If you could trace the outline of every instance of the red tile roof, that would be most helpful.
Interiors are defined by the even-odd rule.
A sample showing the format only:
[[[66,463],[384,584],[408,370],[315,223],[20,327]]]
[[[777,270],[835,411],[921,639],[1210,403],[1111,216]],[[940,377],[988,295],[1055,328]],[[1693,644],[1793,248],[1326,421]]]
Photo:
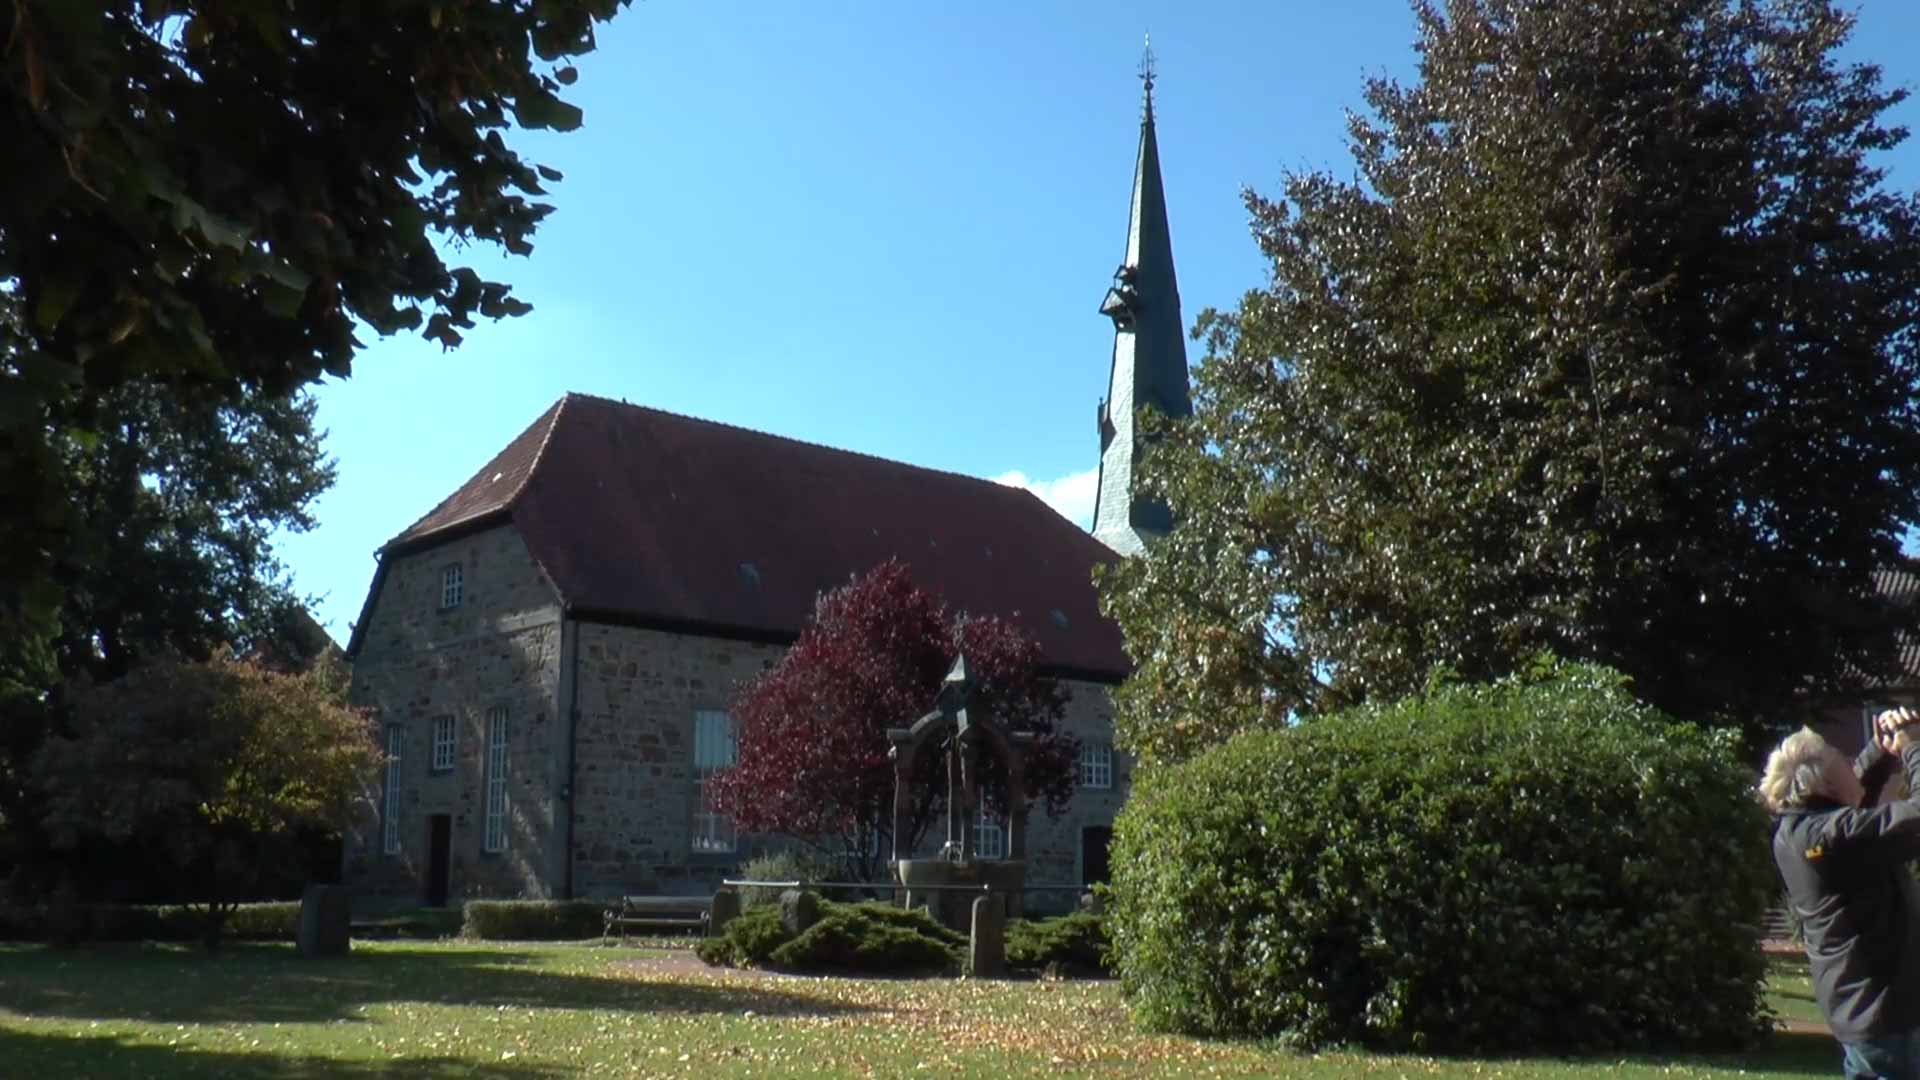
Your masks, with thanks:
[[[463,486],[386,546],[383,557],[426,546],[459,529],[510,519],[569,607],[583,617],[775,639],[797,636],[818,594],[895,555],[911,566],[915,580],[958,610],[1009,617],[1040,643],[1050,666],[1064,673],[1115,681],[1129,670],[1118,628],[1098,613],[1091,570],[1116,556],[1027,490],[590,396],[569,394],[551,407]]]

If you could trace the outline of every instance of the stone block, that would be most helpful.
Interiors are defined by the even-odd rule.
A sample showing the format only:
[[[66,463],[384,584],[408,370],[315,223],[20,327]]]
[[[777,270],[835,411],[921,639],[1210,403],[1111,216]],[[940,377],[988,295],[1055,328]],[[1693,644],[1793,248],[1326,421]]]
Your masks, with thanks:
[[[818,896],[810,891],[790,889],[782,893],[779,900],[780,916],[783,929],[788,935],[797,936],[812,926],[820,918],[820,902]]]
[[[724,933],[726,925],[741,913],[741,895],[732,889],[722,889],[714,894],[710,909],[708,929],[708,936],[719,936]]]
[[[308,957],[346,955],[350,950],[351,930],[350,892],[342,885],[313,885],[304,891],[296,941],[299,953]]]
[[[979,896],[972,901],[971,930],[969,945],[969,973],[977,978],[1001,977],[1005,972],[1005,904],[992,896]]]

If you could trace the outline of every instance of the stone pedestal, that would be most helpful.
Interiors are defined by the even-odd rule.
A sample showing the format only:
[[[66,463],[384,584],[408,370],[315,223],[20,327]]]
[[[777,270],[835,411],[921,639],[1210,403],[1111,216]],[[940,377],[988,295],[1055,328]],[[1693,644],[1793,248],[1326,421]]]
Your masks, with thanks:
[[[741,894],[731,889],[722,889],[714,894],[709,911],[708,936],[719,936],[724,934],[726,925],[739,915],[741,910]]]
[[[349,891],[340,885],[315,885],[307,888],[303,896],[296,941],[299,953],[304,956],[341,956],[349,953],[351,936],[351,912]]]
[[[1005,919],[1004,906],[991,897],[980,896],[973,899],[971,910],[971,928],[969,946],[969,973],[976,978],[990,978],[1002,976],[1005,972]]]
[[[798,936],[811,927],[820,918],[820,901],[817,895],[807,890],[790,889],[782,893],[779,900],[779,910],[783,930],[790,936]]]

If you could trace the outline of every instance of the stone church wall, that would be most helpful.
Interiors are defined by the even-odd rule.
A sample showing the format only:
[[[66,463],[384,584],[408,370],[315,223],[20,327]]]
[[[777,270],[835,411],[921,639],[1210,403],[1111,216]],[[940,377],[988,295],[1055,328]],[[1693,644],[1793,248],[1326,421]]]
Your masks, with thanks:
[[[1086,836],[1087,829],[1109,829],[1129,790],[1132,769],[1130,760],[1118,751],[1111,752],[1111,786],[1101,789],[1077,786],[1073,799],[1059,819],[1050,818],[1041,804],[1033,803],[1028,812],[1028,883],[1035,885],[1063,883],[1076,886],[1075,893],[1036,893],[1029,897],[1029,907],[1041,910],[1068,910],[1074,905],[1088,860],[1085,843],[1100,843],[1100,838]],[[1113,740],[1112,709],[1109,688],[1097,683],[1067,680],[1064,684],[1071,694],[1065,719],[1064,729],[1084,742],[1111,747]]]
[[[755,854],[781,844],[776,838],[743,836],[732,853],[696,852],[692,843],[698,789],[693,757],[695,712],[728,709],[738,685],[776,663],[785,647],[594,623],[572,624],[578,658],[568,657],[560,606],[516,531],[505,526],[390,560],[355,660],[351,700],[377,710],[383,746],[388,724],[401,729],[400,852],[385,853],[382,814],[385,773],[370,778],[361,821],[346,839],[345,879],[362,899],[408,906],[426,898],[432,817],[449,818],[448,898],[562,896],[568,887],[563,813],[574,813],[572,894],[586,898],[636,893],[707,893]],[[1079,886],[1086,866],[1087,830],[1108,827],[1125,797],[1131,767],[1115,753],[1111,788],[1080,791],[1058,820],[1036,805],[1029,816],[1029,882]],[[488,714],[504,707],[508,724],[508,832],[505,852],[484,852]],[[1086,741],[1111,743],[1111,713],[1105,686],[1071,681],[1066,728]],[[432,769],[433,722],[451,716],[457,733],[453,768]],[[563,684],[571,676],[578,717],[574,785],[566,800],[567,737]],[[440,607],[443,570],[455,560],[462,564],[462,603],[451,610]],[[1073,893],[1032,897],[1038,907],[1065,907]]]
[[[776,663],[784,648],[632,628],[582,625],[579,631],[577,790],[574,855],[576,895],[594,897],[634,893],[708,893],[757,852],[779,845],[775,838],[743,836],[734,853],[694,852],[692,839],[698,789],[693,764],[693,727],[696,710],[727,710],[738,685]],[[1109,827],[1125,796],[1131,768],[1115,754],[1111,788],[1079,791],[1060,819],[1049,818],[1038,805],[1029,814],[1029,882],[1073,885],[1073,890],[1033,899],[1042,907],[1070,907],[1082,878],[1084,829]],[[1111,707],[1105,686],[1070,681],[1066,728],[1084,740],[1111,744]]]
[[[730,854],[697,853],[691,849],[697,785],[694,770],[694,715],[699,710],[727,710],[738,684],[759,674],[777,660],[784,648],[635,628],[585,624],[579,628],[578,718],[574,847],[576,896],[706,893],[753,853],[751,842]]]
[[[514,529],[503,526],[390,560],[354,662],[351,700],[376,711],[384,749],[389,724],[402,731],[399,853],[386,853],[381,813],[386,772],[371,779],[363,821],[346,838],[345,879],[359,896],[400,905],[421,903],[426,893],[432,815],[449,817],[449,898],[554,896],[553,866],[559,865],[553,795],[564,778],[566,727],[556,707],[562,625],[556,596]],[[506,850],[484,852],[489,715],[504,708],[508,732]],[[452,769],[431,768],[435,719],[451,716],[456,734]],[[441,607],[443,570],[456,561],[462,566],[462,601],[456,608]]]

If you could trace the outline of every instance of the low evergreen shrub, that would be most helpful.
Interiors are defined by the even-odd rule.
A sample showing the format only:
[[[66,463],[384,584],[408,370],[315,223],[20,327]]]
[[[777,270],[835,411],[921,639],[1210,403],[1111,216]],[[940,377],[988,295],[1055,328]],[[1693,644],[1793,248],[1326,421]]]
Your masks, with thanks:
[[[1006,957],[1009,969],[1017,972],[1046,973],[1075,977],[1094,977],[1110,974],[1107,958],[1109,943],[1102,916],[1086,912],[1077,912],[1063,916],[1041,920],[1016,919],[1009,922],[1006,929]]]
[[[483,940],[578,940],[600,937],[604,931],[605,904],[588,900],[472,900],[465,903],[461,936]]]
[[[1732,735],[1678,725],[1631,698],[1620,675],[1599,667],[1543,662],[1523,675],[1489,685],[1436,685],[1415,698],[1308,721],[1290,730],[1247,732],[1181,765],[1143,772],[1115,827],[1112,893],[1105,913],[1119,975],[1135,1019],[1148,1028],[1225,1036],[1277,1037],[1303,1047],[1350,1043],[1397,1049],[1488,1052],[1730,1046],[1764,1034],[1764,961],[1756,945],[1760,917],[1774,885],[1764,819]]]
[[[781,923],[777,904],[752,908],[728,923],[722,935],[701,940],[695,953],[710,966],[758,966],[805,973],[882,974],[958,972],[964,958],[967,938],[933,921],[923,910],[906,910],[877,900],[854,904],[822,901],[820,920],[797,936],[787,934]]]

